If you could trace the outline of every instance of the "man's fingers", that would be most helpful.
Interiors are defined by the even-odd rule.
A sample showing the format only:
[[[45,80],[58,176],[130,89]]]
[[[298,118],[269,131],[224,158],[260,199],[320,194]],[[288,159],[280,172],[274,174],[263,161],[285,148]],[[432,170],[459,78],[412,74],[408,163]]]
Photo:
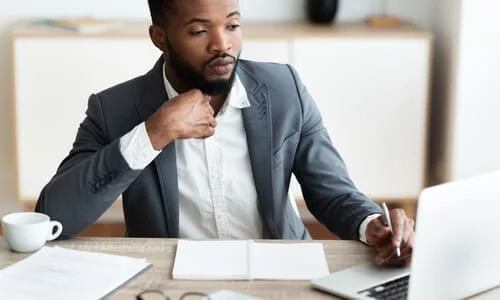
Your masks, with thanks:
[[[414,222],[412,219],[406,218],[405,223],[403,237],[401,245],[401,247],[406,247],[410,238],[412,235],[414,231]]]
[[[408,258],[412,256],[413,248],[413,241],[414,233],[412,232],[408,238],[407,242],[405,244],[401,249],[401,255],[399,258],[397,257],[394,259],[399,260],[407,261],[407,257]]]
[[[197,138],[202,139],[204,139],[213,136],[215,133],[215,127],[210,126],[207,124],[203,125],[200,125],[199,128],[197,136]]]
[[[215,133],[215,128],[213,127],[208,126],[206,132],[205,138],[207,138],[214,135]]]
[[[392,258],[395,255],[394,252],[388,252],[384,253],[379,253],[375,258],[375,263],[379,265],[384,265],[388,263]]]
[[[392,209],[390,212],[390,216],[392,225],[393,233],[393,241],[394,247],[400,247],[403,240],[405,229],[406,214],[405,214],[404,210],[400,209]]]
[[[401,248],[402,253],[409,253],[411,254],[413,250],[413,245],[414,235],[415,235],[414,231],[412,231],[405,244],[404,243],[402,250]]]
[[[404,252],[406,253],[402,253],[400,257],[398,257],[395,255],[391,257],[392,258],[386,261],[386,265],[391,266],[401,266],[409,264],[409,263],[411,260],[411,252]]]
[[[391,234],[389,229],[387,228],[386,228],[381,231],[377,233],[373,234],[368,234],[367,232],[367,241],[372,245],[376,247],[386,247],[386,246],[391,244]]]
[[[210,119],[209,117],[208,124],[209,126],[213,128],[215,128],[217,126],[217,122],[215,118],[211,117]]]
[[[382,239],[387,237],[388,233],[390,233],[390,232],[387,226],[383,223],[383,218],[382,220],[380,217],[375,219],[371,222],[370,223],[367,229],[368,229],[367,235],[369,235],[378,239]]]
[[[386,264],[394,259],[395,261],[404,260],[407,256],[411,256],[411,248],[407,248],[401,249],[401,255],[397,256],[395,249],[391,243],[390,243],[386,246],[382,248],[378,248],[377,251],[376,262],[382,264]]]
[[[386,239],[381,243],[379,245],[375,245],[375,248],[378,253],[388,253],[395,252],[395,248],[392,243],[392,239],[390,238]]]
[[[368,224],[366,232],[366,238],[369,243],[375,246],[378,246],[386,244],[390,241],[390,236],[391,236],[389,228],[383,223],[383,218],[378,218],[374,219]]]
[[[393,258],[388,261],[385,262],[384,265],[390,267],[399,267],[404,266],[410,264],[411,260],[411,256],[404,256],[406,257],[400,256],[402,257],[397,257]]]
[[[215,112],[212,106],[208,103],[207,106],[208,106],[207,109],[209,115],[213,117],[215,114]]]
[[[392,252],[380,253],[375,257],[375,263],[379,265],[394,266],[399,266],[406,265],[411,258],[411,251],[409,251],[401,253],[401,256],[397,256],[394,251],[390,251]]]
[[[400,246],[401,256],[398,257],[395,252],[396,247],[395,246],[391,239],[387,240],[386,243],[375,247],[378,253],[374,261],[378,264],[388,266],[401,266],[408,265],[411,261],[412,254],[413,250],[414,230],[414,221],[405,217],[404,226],[403,230],[404,234],[403,242]]]

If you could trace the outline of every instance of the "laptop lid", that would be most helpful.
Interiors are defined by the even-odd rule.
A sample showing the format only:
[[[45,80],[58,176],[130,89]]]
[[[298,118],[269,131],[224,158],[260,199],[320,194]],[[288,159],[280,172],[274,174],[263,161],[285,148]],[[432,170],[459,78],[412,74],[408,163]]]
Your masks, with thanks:
[[[409,300],[434,299],[459,299],[477,294],[500,285],[500,171],[462,180],[448,183],[424,189],[418,199],[417,220],[408,296]],[[352,299],[369,299],[358,292],[409,274],[409,268],[395,269],[380,268],[370,264],[364,264],[342,270],[312,281],[312,286],[321,290]]]
[[[500,285],[500,171],[427,188],[421,193],[418,203],[416,233],[414,244],[409,291],[409,300],[426,299],[457,299],[467,297],[484,291]]]

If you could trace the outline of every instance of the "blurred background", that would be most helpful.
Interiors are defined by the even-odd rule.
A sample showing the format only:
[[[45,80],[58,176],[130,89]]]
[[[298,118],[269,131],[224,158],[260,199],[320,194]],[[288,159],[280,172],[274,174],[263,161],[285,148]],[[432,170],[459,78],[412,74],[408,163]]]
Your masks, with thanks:
[[[320,24],[313,22],[308,6],[313,2],[321,7],[320,0],[240,0],[244,38],[242,58],[293,64],[318,103],[333,142],[343,156],[355,182],[361,190],[377,202],[388,201],[392,207],[401,206],[414,217],[419,193],[426,186],[500,169],[500,86],[497,82],[500,77],[500,2],[493,0],[386,0],[325,0],[338,4],[330,19]],[[83,120],[88,95],[146,72],[160,55],[147,38],[149,11],[145,0],[72,1],[64,0],[0,0],[0,213],[32,208],[38,194],[69,150],[79,123]],[[124,26],[116,31],[85,34],[33,26],[33,21],[87,16],[111,22],[118,21]],[[120,204],[116,205],[84,234],[121,236],[124,232]],[[292,185],[291,193],[298,202],[300,212],[315,238],[332,238],[305,210],[299,187]]]

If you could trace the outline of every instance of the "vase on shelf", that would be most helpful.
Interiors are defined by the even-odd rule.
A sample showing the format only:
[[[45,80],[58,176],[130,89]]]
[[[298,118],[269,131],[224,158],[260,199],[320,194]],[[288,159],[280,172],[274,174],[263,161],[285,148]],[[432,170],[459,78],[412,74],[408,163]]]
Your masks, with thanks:
[[[307,0],[306,5],[307,14],[308,18],[311,22],[321,24],[332,23],[334,20],[337,14],[339,4],[339,0]]]

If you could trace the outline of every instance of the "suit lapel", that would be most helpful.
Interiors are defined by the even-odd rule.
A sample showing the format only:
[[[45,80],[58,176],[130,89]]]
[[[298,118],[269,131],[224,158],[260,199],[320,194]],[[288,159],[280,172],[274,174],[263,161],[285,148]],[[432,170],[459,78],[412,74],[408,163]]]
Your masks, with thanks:
[[[162,207],[166,225],[167,233],[169,237],[177,237],[179,229],[178,181],[176,160],[175,141],[166,146],[154,161],[154,165],[157,171],[162,198]],[[137,108],[143,121],[147,120],[164,102],[168,100],[168,96],[165,89],[163,78],[163,58],[160,58],[157,62],[154,67],[145,77],[146,82],[143,96],[137,104]]]
[[[268,95],[268,89],[265,84],[261,84],[251,76],[251,71],[245,68],[244,62],[240,62],[238,69],[238,75],[246,90],[251,106],[243,110],[243,117],[254,181],[256,186],[260,215],[262,216],[264,229],[263,238],[275,238],[280,236],[275,219],[275,209],[273,202],[272,155],[271,105]],[[179,230],[179,206],[178,181],[176,159],[175,142],[166,146],[158,157],[153,161],[158,175],[162,198],[162,205],[167,229],[168,237],[177,237]],[[146,86],[143,96],[137,106],[138,110],[143,121],[147,120],[168,98],[165,89],[163,79],[163,58],[160,58],[151,71],[145,76]]]
[[[241,64],[238,73],[241,81],[245,87],[251,106],[242,110],[246,134],[250,160],[257,192],[260,215],[262,216],[264,228],[263,237],[268,238],[279,237],[277,228],[274,219],[273,190],[272,177],[272,140],[270,103],[268,95],[268,90],[266,85],[258,83]]]
[[[163,65],[164,61],[162,56],[156,63],[152,69],[144,76],[144,90],[142,96],[136,103],[136,107],[141,117],[142,121],[146,121],[168,98],[165,88],[163,78]]]

